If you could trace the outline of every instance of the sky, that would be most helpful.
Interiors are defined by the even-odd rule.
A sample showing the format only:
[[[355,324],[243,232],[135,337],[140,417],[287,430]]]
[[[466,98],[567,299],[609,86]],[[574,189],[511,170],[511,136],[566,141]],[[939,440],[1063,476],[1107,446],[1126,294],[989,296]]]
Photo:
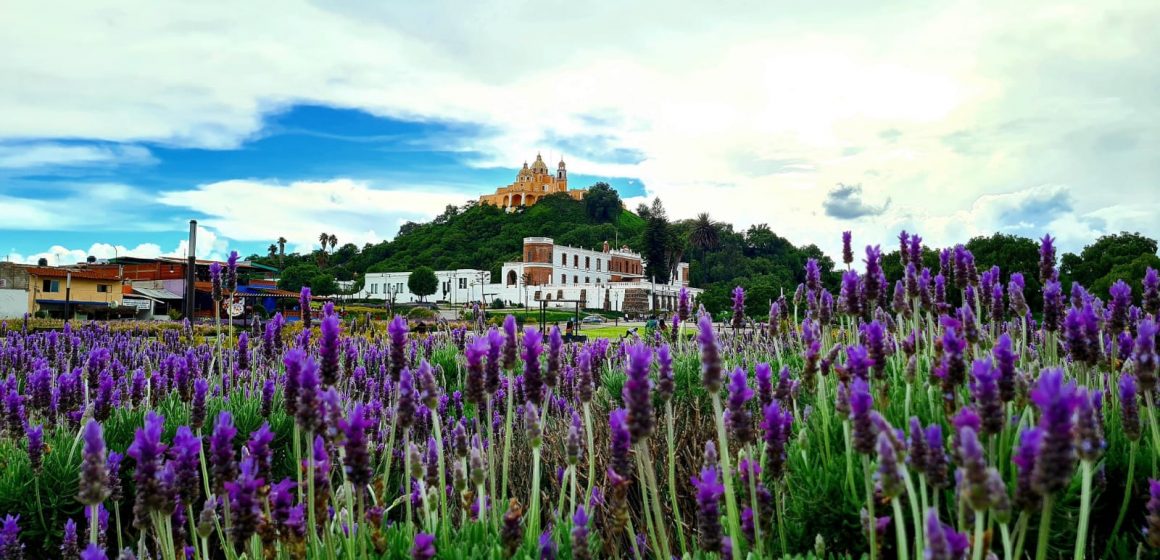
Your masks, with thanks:
[[[855,243],[890,246],[903,228],[938,248],[997,231],[1037,238],[1050,232],[1064,251],[1076,251],[1099,236],[1128,230],[1160,238],[1160,17],[1157,1],[738,2],[393,2],[333,0],[322,2],[0,1],[0,251],[5,260],[67,264],[92,256],[184,254],[189,219],[199,220],[198,256],[261,253],[280,236],[290,252],[314,249],[321,231],[358,245],[392,238],[406,220],[421,221],[512,181],[523,161],[566,159],[573,188],[609,181],[630,206],[660,196],[671,218],[690,218],[703,211],[740,229],[762,222],[796,244],[814,243],[836,258],[842,230],[853,230]]]

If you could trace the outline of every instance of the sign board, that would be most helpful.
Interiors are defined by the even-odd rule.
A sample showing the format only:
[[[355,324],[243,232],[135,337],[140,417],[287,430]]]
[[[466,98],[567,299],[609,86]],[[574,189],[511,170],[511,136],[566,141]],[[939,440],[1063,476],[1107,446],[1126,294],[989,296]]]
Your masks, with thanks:
[[[126,307],[131,307],[140,310],[148,310],[152,309],[152,301],[141,299],[134,299],[126,298],[122,300],[121,306]]]
[[[244,312],[244,304],[242,300],[235,300],[229,305],[228,309],[228,313],[230,317],[235,318],[241,316]]]

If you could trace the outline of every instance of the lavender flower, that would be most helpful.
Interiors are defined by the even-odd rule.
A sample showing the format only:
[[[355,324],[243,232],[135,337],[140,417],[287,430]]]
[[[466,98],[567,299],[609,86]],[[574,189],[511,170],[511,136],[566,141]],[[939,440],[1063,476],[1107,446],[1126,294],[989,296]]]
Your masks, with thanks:
[[[1111,315],[1108,321],[1108,327],[1110,332],[1114,334],[1123,331],[1127,324],[1129,309],[1132,303],[1130,286],[1122,280],[1117,280],[1110,288],[1111,302],[1110,300]]]
[[[1015,380],[1016,376],[1015,365],[1017,357],[1012,348],[1012,342],[1006,332],[999,336],[992,350],[994,364],[998,374],[998,384],[1000,399],[1004,402],[1012,402],[1015,397]]]
[[[866,308],[862,311],[869,312],[873,306],[872,302],[876,302],[883,293],[884,287],[881,283],[880,277],[881,269],[881,252],[879,246],[866,246],[865,273],[863,277],[865,299],[867,303]]]
[[[206,417],[206,399],[208,392],[208,384],[205,379],[199,378],[193,382],[193,393],[190,411],[190,426],[193,430],[200,431],[204,424]]]
[[[930,507],[926,514],[926,525],[925,529],[926,545],[925,556],[926,560],[965,560],[969,546],[969,541],[966,535],[957,532],[949,526],[942,524],[935,509]]]
[[[850,392],[850,418],[853,428],[853,447],[858,453],[869,454],[874,450],[876,439],[876,429],[871,418],[871,413],[873,402],[867,383],[860,377],[855,377],[852,382]]]
[[[94,420],[90,420],[86,425],[83,436],[84,442],[77,499],[86,506],[92,506],[103,502],[109,495],[106,450],[103,438],[101,425]]]
[[[216,302],[220,302],[223,300],[222,275],[222,267],[220,263],[215,261],[209,265],[209,270],[211,285],[211,297]]]
[[[371,457],[368,449],[367,430],[370,424],[365,417],[364,407],[361,403],[355,405],[351,411],[348,419],[340,420],[340,428],[345,436],[343,444],[345,455],[343,459],[345,471],[348,479],[359,493],[370,483],[372,476]]]
[[[1020,433],[1020,440],[1016,446],[1012,460],[1017,468],[1016,483],[1014,497],[1015,507],[1023,511],[1031,512],[1039,508],[1042,497],[1034,488],[1033,479],[1034,468],[1043,443],[1043,431],[1035,426]]]
[[[755,365],[755,378],[758,390],[757,391],[760,405],[763,409],[774,401],[774,397],[772,379],[772,369],[769,363],[762,362]]]
[[[480,411],[485,406],[486,402],[484,370],[484,358],[488,350],[488,341],[484,338],[477,338],[467,345],[464,351],[467,367],[465,386],[465,395],[468,401],[475,405]]]
[[[513,370],[515,365],[516,359],[518,342],[517,327],[514,316],[510,315],[505,317],[503,325],[504,334],[503,357],[503,368],[509,371]]]
[[[138,527],[147,527],[150,512],[171,512],[171,506],[166,485],[162,478],[162,460],[167,446],[160,442],[165,418],[151,411],[146,414],[143,428],[137,428],[134,439],[126,454],[136,462],[134,480],[136,487],[136,503],[133,507]]]
[[[229,496],[230,524],[228,530],[230,539],[236,547],[243,548],[250,537],[256,533],[262,521],[262,502],[259,496],[259,490],[264,484],[264,480],[257,476],[257,468],[252,457],[248,457],[241,462],[239,474],[235,479],[224,484]]]
[[[857,316],[861,315],[860,288],[858,273],[852,270],[848,270],[843,274],[840,288],[839,297],[846,314],[852,316]]]
[[[895,448],[886,432],[881,430],[878,435],[876,447],[879,458],[878,470],[875,477],[885,498],[892,498],[902,495],[905,490],[902,467],[899,463]]]
[[[1121,375],[1118,383],[1121,417],[1121,424],[1125,436],[1132,442],[1138,441],[1141,435],[1141,427],[1137,394],[1137,385],[1135,376],[1126,373]]]
[[[64,526],[62,542],[60,547],[62,560],[72,560],[79,557],[79,552],[77,530],[77,525],[71,518],[66,520]]]
[[[1048,281],[1055,280],[1056,276],[1054,267],[1055,265],[1056,253],[1054,245],[1054,239],[1048,234],[1041,238],[1039,251],[1040,255],[1039,268],[1040,280],[1045,286]]]
[[[504,513],[500,533],[500,540],[504,548],[506,553],[509,557],[513,555],[522,540],[523,532],[523,525],[521,522],[523,514],[523,510],[516,498],[512,498],[509,503],[508,510]]]
[[[591,354],[589,348],[585,347],[578,352],[577,357],[576,391],[579,401],[586,404],[592,400],[594,385]]]
[[[1076,416],[1075,425],[1076,447],[1077,454],[1082,460],[1094,463],[1101,456],[1106,445],[1103,435],[1102,419],[1100,411],[1102,407],[1102,393],[1098,391],[1090,393],[1084,388],[1079,388],[1076,393]]]
[[[842,254],[843,263],[847,265],[847,267],[853,263],[854,257],[852,247],[852,235],[850,231],[844,231],[842,234],[842,241],[843,247]]]
[[[970,384],[970,390],[972,398],[977,405],[982,424],[982,433],[989,435],[998,434],[1002,429],[1006,419],[998,385],[999,371],[993,367],[990,359],[979,359],[974,362],[972,370],[972,380]]]
[[[312,311],[311,306],[312,296],[311,289],[305,286],[300,289],[299,302],[302,323],[305,330],[309,331],[312,326]]]
[[[319,368],[322,384],[329,387],[334,385],[338,380],[340,361],[339,357],[340,351],[339,339],[341,330],[341,326],[337,314],[324,314],[320,327],[321,335],[319,341],[319,356],[320,364]]]
[[[722,363],[711,318],[707,314],[701,316],[698,321],[698,340],[700,347],[702,370],[702,381],[706,389],[710,394],[714,395],[720,392],[722,381]]]
[[[576,560],[588,560],[590,556],[588,549],[588,542],[589,530],[588,526],[589,520],[585,509],[583,505],[578,505],[576,511],[572,517],[571,543],[572,557]]]
[[[417,396],[415,391],[411,374],[409,369],[404,368],[399,377],[397,399],[395,414],[395,420],[400,430],[404,431],[413,424],[416,411],[416,402]]]
[[[544,382],[541,371],[540,355],[543,351],[542,341],[543,335],[539,330],[530,327],[525,329],[523,350],[520,357],[524,360],[524,381],[527,400],[539,408],[543,408],[544,392]]]
[[[1062,289],[1060,282],[1053,280],[1049,280],[1044,284],[1043,293],[1044,302],[1043,305],[1043,326],[1046,331],[1051,332],[1058,332],[1062,326],[1063,306],[1064,308]]]
[[[678,315],[681,322],[688,321],[690,314],[690,293],[686,287],[682,286],[680,289],[678,296]]]
[[[388,326],[388,333],[390,340],[390,367],[389,372],[392,381],[398,383],[401,372],[406,364],[405,349],[407,341],[408,329],[408,325],[406,319],[396,314]]]
[[[740,286],[736,286],[732,292],[732,328],[737,329],[741,327],[744,319],[745,303],[745,290]]]
[[[696,515],[700,546],[703,551],[710,552],[718,552],[721,548],[723,534],[720,522],[720,501],[724,493],[724,487],[719,480],[717,468],[712,467],[705,467],[701,471],[699,476],[692,477],[691,481],[696,489],[697,516]]]
[[[0,558],[7,560],[21,560],[23,556],[24,545],[20,542],[20,537],[19,516],[7,515],[0,524]]]
[[[947,458],[942,435],[942,430],[940,424],[931,424],[925,429],[927,456],[925,462],[925,475],[927,482],[932,488],[941,489],[949,486]]]
[[[729,385],[729,396],[727,402],[728,418],[727,422],[732,436],[742,447],[753,442],[754,435],[752,418],[747,405],[754,395],[753,391],[748,385],[746,371],[738,366],[730,376]]]
[[[628,424],[628,411],[624,409],[616,409],[611,412],[609,417],[610,435],[610,449],[609,468],[625,479],[629,478],[632,472],[631,461],[629,457],[632,443],[631,434]]]
[[[323,425],[323,409],[319,386],[318,367],[312,357],[304,357],[298,368],[297,399],[295,414],[296,423],[304,433],[316,433]]]
[[[30,465],[35,475],[39,475],[41,471],[44,447],[43,433],[43,429],[41,425],[36,425],[28,428],[26,433],[28,441],[28,445],[27,449]]]
[[[1137,335],[1135,341],[1135,347],[1132,357],[1135,369],[1135,375],[1140,386],[1141,394],[1147,394],[1153,392],[1157,384],[1157,364],[1160,359],[1157,355],[1155,341],[1158,328],[1153,319],[1143,319],[1137,326]]]
[[[210,440],[207,460],[212,477],[212,487],[215,494],[221,495],[225,488],[225,483],[234,480],[239,472],[233,443],[238,430],[234,427],[232,416],[229,411],[221,411],[218,417]]]
[[[1143,286],[1142,304],[1143,310],[1155,319],[1160,315],[1160,273],[1155,269],[1148,267],[1142,282]]]
[[[1031,396],[1040,413],[1039,427],[1043,430],[1044,436],[1041,450],[1035,464],[1033,475],[1033,487],[1039,494],[1047,495],[1066,488],[1070,480],[1076,464],[1076,455],[1072,437],[1073,418],[1077,404],[1076,388],[1074,383],[1063,384],[1063,371],[1057,369],[1045,369],[1041,373]]]
[[[553,326],[549,333],[549,347],[547,365],[544,380],[549,389],[555,389],[558,383],[561,361],[561,353],[563,346],[563,340],[558,326]]]
[[[257,469],[257,476],[267,481],[273,480],[273,465],[274,453],[270,446],[274,439],[275,435],[267,422],[263,422],[261,426],[251,434],[246,444],[246,449],[249,456],[254,458]]]
[[[227,259],[225,282],[225,290],[232,293],[236,291],[237,283],[237,274],[238,260],[239,256],[237,251],[231,251]]]
[[[668,402],[673,396],[675,389],[675,380],[673,376],[672,361],[672,356],[670,348],[668,344],[662,344],[657,350],[656,354],[658,366],[658,376],[656,391],[658,396],[662,402]]]
[[[626,370],[627,378],[622,391],[622,397],[628,412],[628,422],[633,445],[647,440],[653,429],[652,406],[650,391],[649,371],[651,366],[652,350],[642,342],[626,346],[627,361]]]
[[[201,439],[194,434],[188,426],[179,426],[175,434],[173,444],[168,451],[170,458],[169,464],[173,467],[177,485],[175,489],[186,503],[192,503],[200,494],[200,456],[202,444]]]

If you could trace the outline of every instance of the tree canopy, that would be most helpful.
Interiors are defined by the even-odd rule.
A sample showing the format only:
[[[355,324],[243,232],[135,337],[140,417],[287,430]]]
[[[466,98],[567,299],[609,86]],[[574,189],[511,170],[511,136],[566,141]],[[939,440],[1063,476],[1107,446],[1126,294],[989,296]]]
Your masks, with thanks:
[[[588,217],[596,223],[607,223],[615,220],[622,210],[622,202],[617,192],[604,182],[598,182],[588,189],[583,199]]]
[[[411,272],[408,278],[407,284],[410,292],[419,296],[421,300],[428,296],[436,293],[438,285],[438,280],[433,269],[426,266],[420,266]]]

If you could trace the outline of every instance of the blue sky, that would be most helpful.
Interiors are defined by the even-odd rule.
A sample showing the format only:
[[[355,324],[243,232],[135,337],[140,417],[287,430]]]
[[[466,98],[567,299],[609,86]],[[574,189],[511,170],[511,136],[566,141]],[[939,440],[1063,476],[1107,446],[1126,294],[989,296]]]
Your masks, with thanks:
[[[44,256],[63,265],[82,255],[77,250],[46,252],[45,247],[81,248],[102,242],[95,252],[103,256],[115,246],[126,252],[166,240],[161,252],[174,251],[189,219],[213,223],[216,216],[195,204],[158,202],[163,193],[181,193],[197,186],[241,180],[275,185],[306,181],[326,182],[345,177],[366,183],[366,189],[386,191],[416,185],[447,203],[458,204],[511,181],[522,161],[506,167],[481,166],[482,155],[454,139],[480,135],[479,127],[461,123],[409,121],[372,115],[360,110],[298,104],[264,116],[260,128],[234,146],[223,148],[192,148],[153,142],[121,143],[58,139],[7,143],[8,163],[0,157],[1,196],[36,201],[52,213],[68,214],[98,210],[76,206],[79,200],[85,200],[84,191],[106,185],[125,185],[126,192],[116,195],[118,219],[107,220],[98,215],[75,224],[32,224],[29,230],[16,220],[6,221],[0,231],[9,258],[28,260]],[[262,252],[278,237],[231,239],[224,228],[210,228],[206,252],[237,250],[243,253]],[[379,238],[339,239],[360,244],[392,237],[400,219],[427,220],[426,212],[406,212],[407,196],[400,193],[397,210],[384,209]],[[626,197],[644,195],[643,185],[635,178],[600,176],[575,172],[569,177],[573,188],[583,188],[598,181],[609,182]],[[263,222],[263,207],[280,203],[275,196],[249,209],[254,222]],[[320,220],[316,224],[318,232],[342,230]],[[307,249],[311,239],[299,239],[290,249]],[[602,156],[623,160],[625,153],[613,152]]]
[[[200,220],[200,255],[261,251],[280,235],[290,239],[290,250],[309,250],[322,230],[359,245],[392,237],[405,220],[421,220],[510,181],[517,167],[540,151],[548,159],[566,157],[574,187],[607,179],[631,205],[658,196],[675,219],[706,212],[739,228],[763,222],[795,243],[812,243],[837,256],[841,230],[854,230],[856,242],[890,244],[900,229],[918,232],[930,245],[943,246],[999,231],[1035,237],[1051,232],[1065,251],[1078,249],[1100,235],[1127,230],[1160,238],[1160,64],[1160,4],[1146,0],[1126,0],[1113,5],[1049,0],[1003,1],[775,2],[740,5],[660,2],[460,2],[386,3],[363,0],[169,4],[132,0],[115,4],[28,2],[6,7],[0,53],[0,251],[12,260],[69,262],[89,256],[180,254],[188,218]]]

